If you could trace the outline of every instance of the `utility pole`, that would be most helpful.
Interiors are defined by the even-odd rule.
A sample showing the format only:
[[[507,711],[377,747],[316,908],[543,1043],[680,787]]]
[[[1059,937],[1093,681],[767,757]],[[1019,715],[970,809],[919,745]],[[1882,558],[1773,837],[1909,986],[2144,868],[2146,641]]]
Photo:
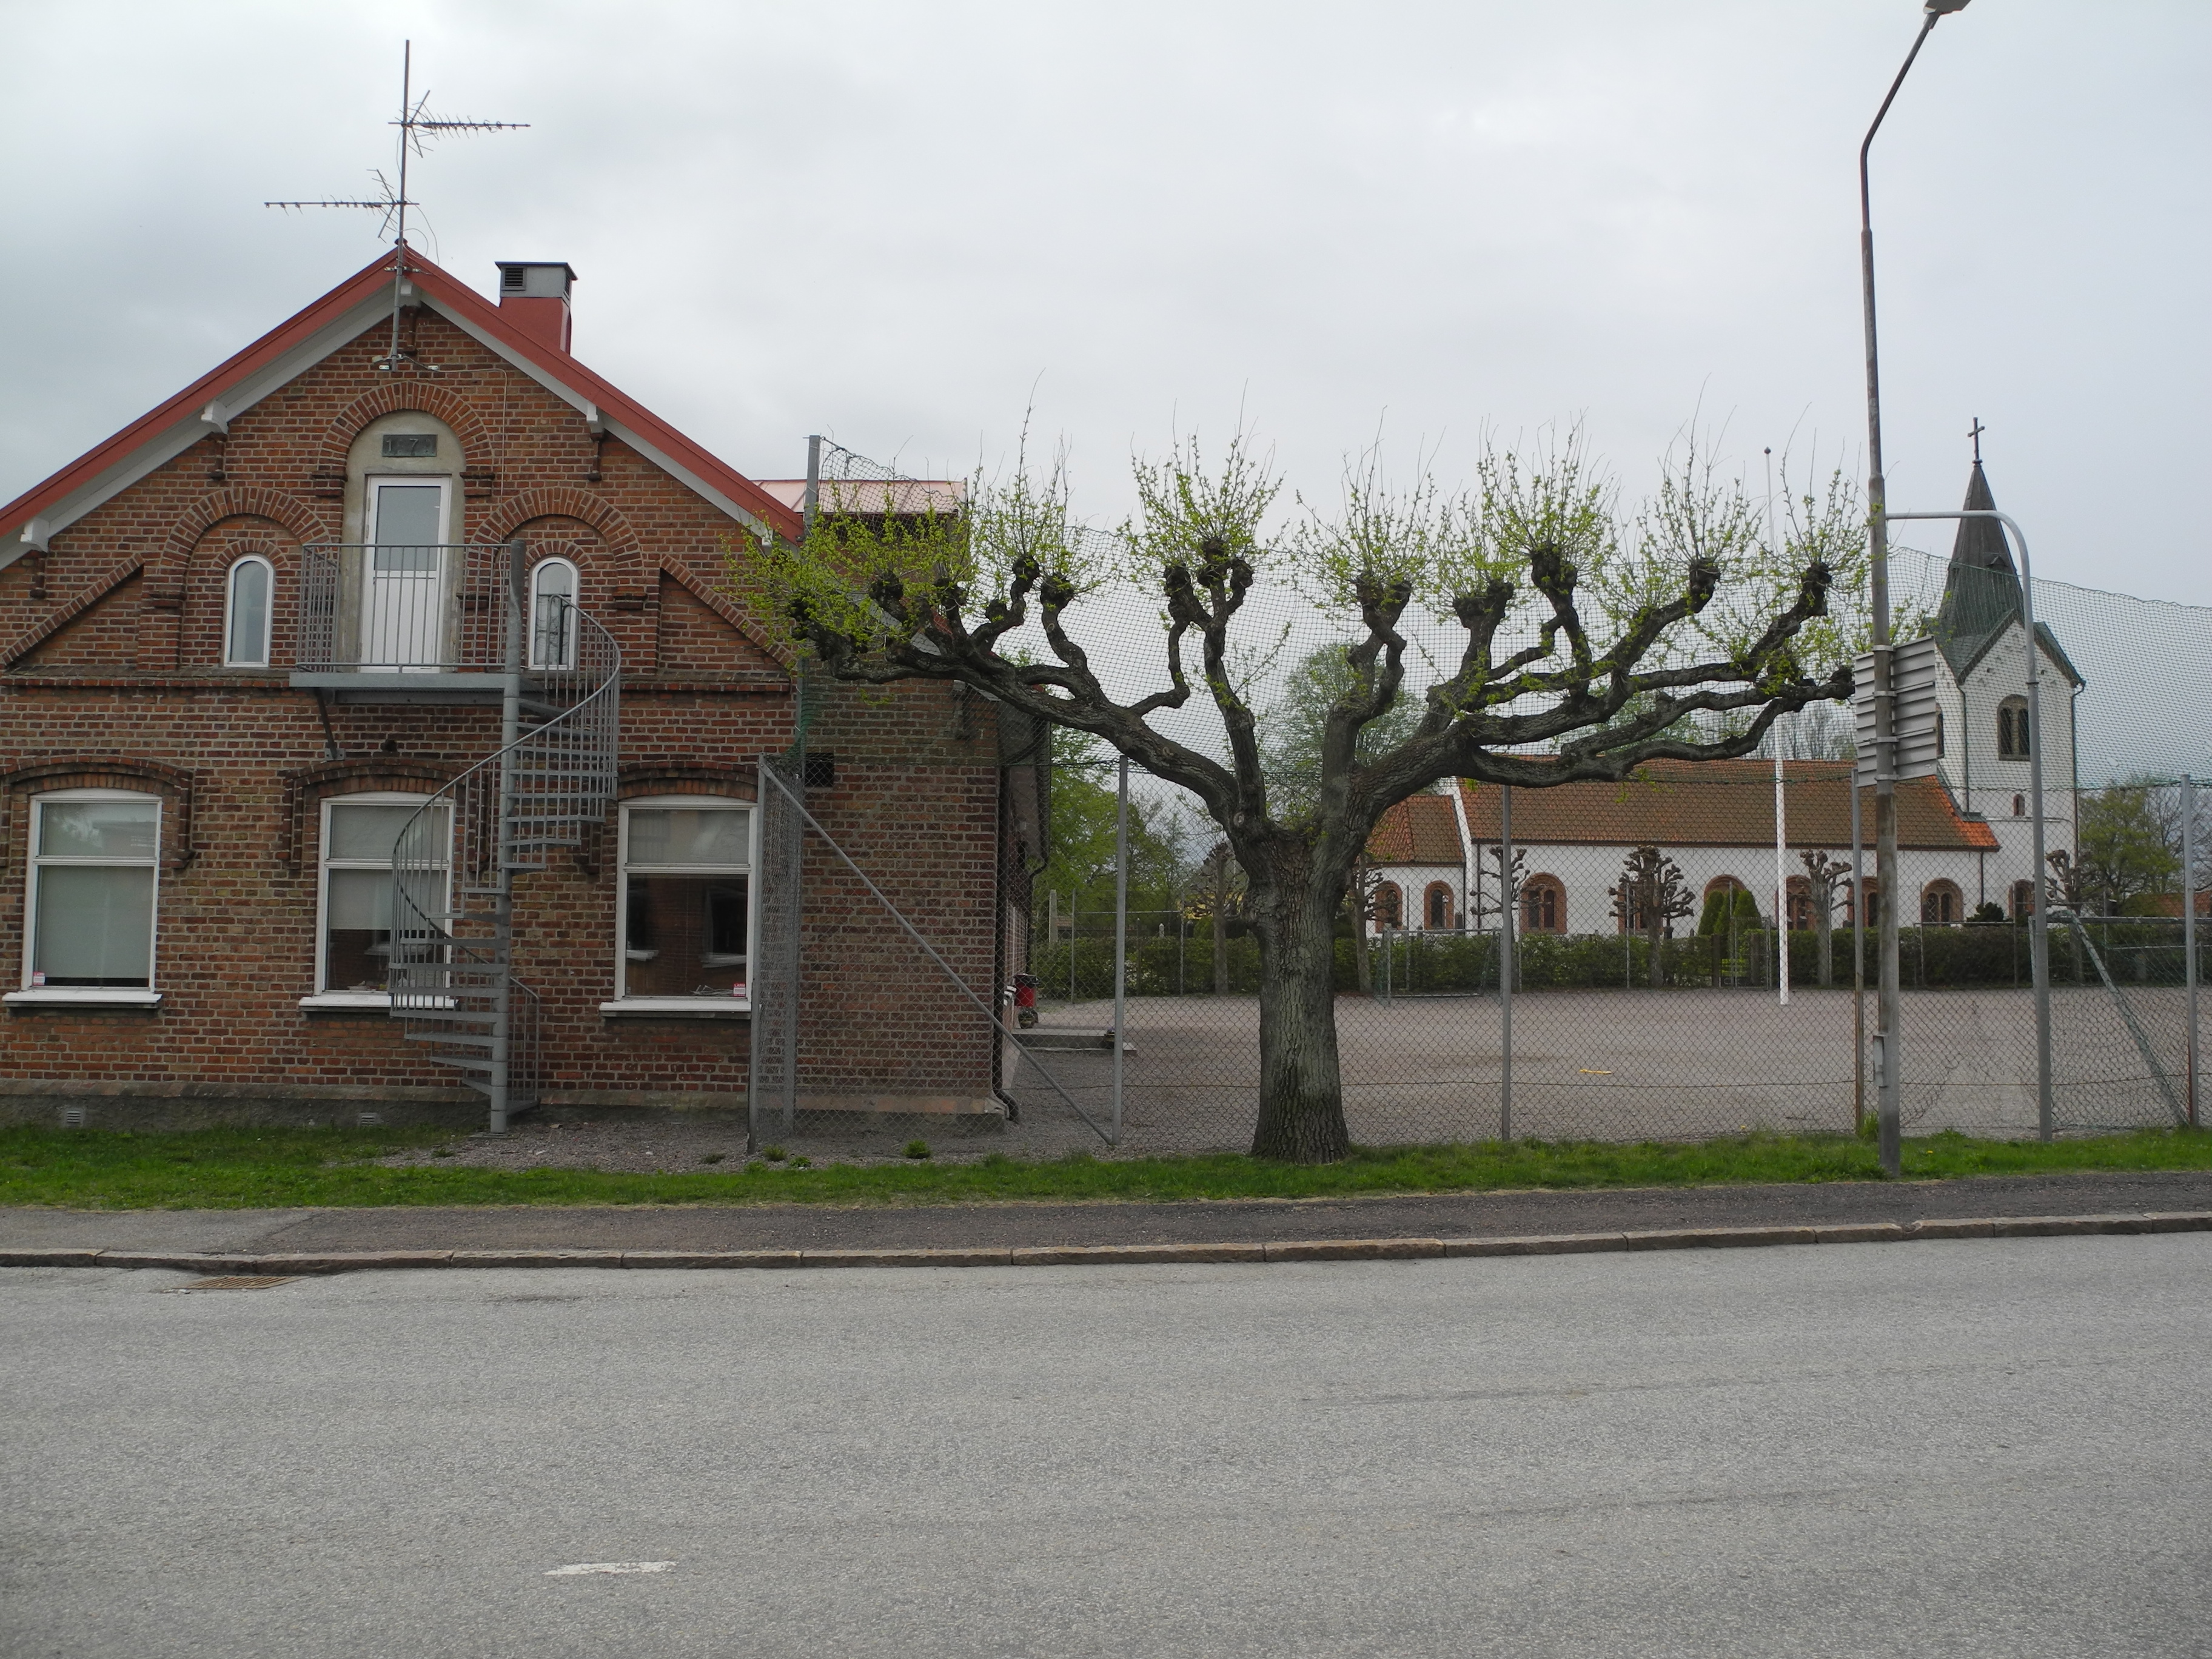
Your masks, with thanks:
[[[1875,270],[1869,167],[1871,143],[1926,39],[1942,16],[1963,9],[1968,0],[1927,0],[1921,28],[1864,138],[1858,156],[1862,204],[1861,261],[1869,428],[1869,486],[1872,672],[1870,695],[1874,719],[1875,872],[1880,913],[1877,1013],[1875,1053],[1880,1158],[1885,1173],[1895,1177],[1901,1170],[1899,996],[1899,897],[1894,783],[1898,757],[1894,726],[1884,476],[1880,409]]]

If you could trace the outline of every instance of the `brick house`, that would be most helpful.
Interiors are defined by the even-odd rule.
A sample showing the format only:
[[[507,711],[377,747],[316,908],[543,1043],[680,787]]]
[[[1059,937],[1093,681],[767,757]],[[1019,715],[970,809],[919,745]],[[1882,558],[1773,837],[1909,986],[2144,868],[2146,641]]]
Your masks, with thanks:
[[[558,263],[501,264],[496,303],[413,253],[374,264],[0,512],[0,941],[10,965],[0,1082],[21,1110],[58,1097],[433,1105],[467,1100],[484,1066],[467,964],[491,962],[459,920],[410,929],[409,860],[452,918],[498,912],[503,957],[476,979],[529,1010],[533,1048],[515,1107],[737,1106],[746,1095],[763,888],[759,757],[793,750],[805,710],[806,808],[977,992],[1004,981],[1026,931],[1020,872],[1042,836],[1042,787],[988,703],[930,685],[865,696],[803,682],[747,574],[763,538],[801,532],[791,489],[766,490],[658,419],[570,355],[572,270]],[[994,1113],[997,1044],[991,1026],[825,848],[809,846],[798,904],[800,1106]],[[504,818],[474,855],[467,789],[489,778]],[[592,755],[572,711],[588,703],[599,724]],[[560,805],[514,803],[556,777]],[[410,951],[417,994],[391,995]],[[471,856],[501,887],[471,886]]]

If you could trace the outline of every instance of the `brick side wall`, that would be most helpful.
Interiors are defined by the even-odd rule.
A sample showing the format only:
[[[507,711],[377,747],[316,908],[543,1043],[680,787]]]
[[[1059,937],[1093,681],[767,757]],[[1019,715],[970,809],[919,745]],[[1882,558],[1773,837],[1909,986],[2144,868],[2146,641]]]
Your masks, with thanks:
[[[374,330],[55,538],[49,555],[0,571],[0,652],[52,628],[0,675],[0,985],[22,983],[29,796],[99,776],[161,792],[173,848],[161,873],[154,1013],[17,1009],[0,1020],[0,1061],[12,1086],[77,1084],[368,1091],[450,1088],[450,1078],[381,1014],[301,1010],[313,985],[320,801],[362,789],[432,790],[495,746],[495,710],[385,706],[329,708],[289,684],[302,543],[340,535],[340,477],[349,441],[378,415],[419,407],[443,420],[464,448],[463,539],[520,534],[578,561],[586,611],[616,634],[625,657],[621,761],[629,793],[750,792],[754,757],[791,744],[795,698],[752,600],[729,598],[729,550],[745,545],[736,524],[617,440],[595,444],[578,412],[430,313],[411,319],[418,350],[444,370],[434,382],[393,381],[368,368],[381,346]],[[838,781],[809,806],[981,994],[990,995],[999,780],[988,707],[933,686],[827,693],[811,743],[838,754]],[[991,1047],[981,1019],[817,843],[806,850],[805,1088],[979,1096],[989,1091]],[[544,997],[543,1052],[550,1091],[734,1093],[745,1086],[747,1032],[744,1021],[604,1019],[598,1008],[614,994],[616,879],[612,810],[599,836],[520,884],[518,975]],[[246,552],[270,558],[277,574],[272,669],[246,672],[221,668],[225,574]]]

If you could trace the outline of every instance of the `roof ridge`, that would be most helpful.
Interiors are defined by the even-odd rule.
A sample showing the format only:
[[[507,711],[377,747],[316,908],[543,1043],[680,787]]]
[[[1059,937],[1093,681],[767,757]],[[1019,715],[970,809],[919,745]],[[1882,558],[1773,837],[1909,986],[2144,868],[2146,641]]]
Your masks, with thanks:
[[[80,489],[129,465],[193,416],[213,409],[220,420],[222,395],[372,300],[392,274],[389,254],[376,258],[184,387],[0,507],[0,564],[28,550],[16,534]],[[528,337],[497,306],[410,246],[405,276],[470,331],[481,331],[495,351],[539,374],[633,430],[742,508],[789,537],[799,533],[799,515],[750,480],[577,360]]]

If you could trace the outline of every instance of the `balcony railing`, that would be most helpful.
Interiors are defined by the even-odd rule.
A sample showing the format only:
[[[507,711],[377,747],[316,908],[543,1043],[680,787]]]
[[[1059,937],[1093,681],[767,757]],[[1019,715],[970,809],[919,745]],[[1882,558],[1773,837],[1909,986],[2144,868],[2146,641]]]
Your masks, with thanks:
[[[501,671],[506,665],[507,593],[515,554],[502,544],[393,545],[319,544],[304,547],[296,672],[307,674],[391,675]]]

